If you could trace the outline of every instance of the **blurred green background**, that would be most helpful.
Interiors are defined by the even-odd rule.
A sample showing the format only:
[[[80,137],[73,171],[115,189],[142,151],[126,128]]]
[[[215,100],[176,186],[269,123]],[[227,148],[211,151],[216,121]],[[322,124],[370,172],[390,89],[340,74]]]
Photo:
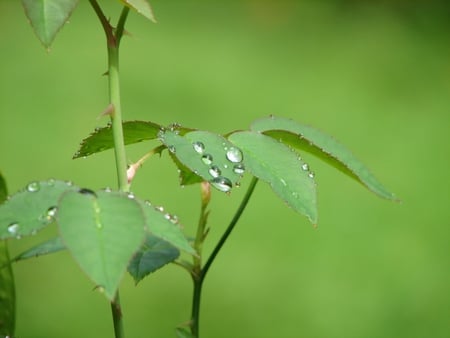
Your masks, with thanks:
[[[316,160],[309,161],[318,181],[320,222],[317,230],[287,207],[261,182],[237,228],[210,271],[204,288],[201,329],[203,337],[401,338],[450,337],[450,220],[449,139],[450,115],[450,7],[446,1],[171,1],[151,0],[159,24],[152,24],[136,14],[130,15],[127,36],[122,45],[121,62],[124,118],[150,120],[164,124],[175,122],[220,133],[247,127],[253,119],[271,114],[289,117],[328,132],[350,148],[403,203],[383,201],[353,181]],[[7,180],[11,194],[35,179],[59,178],[73,180],[76,184],[95,189],[116,185],[113,155],[110,151],[79,160],[70,159],[82,138],[108,121],[97,118],[107,104],[106,56],[103,33],[87,1],[81,1],[68,24],[62,29],[49,53],[40,45],[26,19],[19,1],[0,0],[0,168]],[[39,338],[112,337],[110,307],[66,252],[15,264],[18,299],[17,320],[19,338]],[[127,274],[121,287],[127,337],[174,337],[173,327],[190,319],[191,283],[187,273],[171,265],[144,280],[137,288]],[[132,191],[178,215],[188,234],[193,234],[199,210],[199,186],[179,188],[175,168],[167,156],[147,162],[136,177]],[[205,249],[208,253],[233,215],[249,181],[247,177],[242,187],[229,196],[213,192],[210,237]],[[10,242],[13,254],[57,232],[53,225],[38,236]],[[135,161],[155,143],[146,143],[128,147],[129,161]],[[105,0],[100,2],[115,23],[120,9],[118,3]]]

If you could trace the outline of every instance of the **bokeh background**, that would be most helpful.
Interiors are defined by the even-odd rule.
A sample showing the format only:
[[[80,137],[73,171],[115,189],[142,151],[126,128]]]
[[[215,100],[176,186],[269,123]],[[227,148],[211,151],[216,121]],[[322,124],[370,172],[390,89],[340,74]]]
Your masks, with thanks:
[[[132,13],[127,26],[130,36],[123,41],[121,59],[124,118],[150,120],[166,125],[172,122],[220,133],[247,128],[253,119],[271,114],[288,117],[324,130],[349,147],[402,202],[395,203],[379,199],[357,183],[316,160],[309,161],[318,181],[320,223],[316,230],[305,219],[288,208],[262,182],[237,227],[209,273],[204,289],[201,323],[202,337],[411,338],[450,337],[450,181],[449,177],[450,77],[450,7],[448,1],[257,1],[151,1],[158,21],[155,25]],[[112,151],[77,160],[70,159],[82,138],[108,121],[98,117],[107,104],[106,54],[103,32],[87,2],[83,0],[48,52],[40,45],[27,21],[19,1],[0,0],[0,167],[12,193],[35,179],[55,178],[73,180],[76,184],[94,189],[117,185]],[[16,263],[18,338],[85,338],[112,337],[110,307],[66,252]],[[136,286],[127,274],[122,284],[121,291],[127,337],[174,337],[174,327],[190,319],[191,283],[188,275],[176,266],[167,266]],[[149,160],[136,177],[132,191],[178,215],[188,234],[193,234],[199,211],[199,186],[179,188],[175,167],[166,156]],[[227,225],[249,182],[229,196],[214,191],[211,209],[211,231],[204,252],[209,252]],[[10,242],[13,254],[57,233],[54,225],[35,237]],[[156,144],[150,142],[128,147],[128,159],[133,162]],[[118,2],[103,0],[101,4],[115,23],[120,11]]]

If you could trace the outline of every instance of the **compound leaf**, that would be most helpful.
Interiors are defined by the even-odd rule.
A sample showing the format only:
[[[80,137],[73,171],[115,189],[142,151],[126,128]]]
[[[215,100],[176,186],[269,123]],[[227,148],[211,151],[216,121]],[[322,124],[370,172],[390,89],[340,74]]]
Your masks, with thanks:
[[[244,171],[242,151],[222,136],[210,132],[202,131],[192,131],[188,132],[183,135],[179,134],[176,131],[166,130],[159,134],[161,140],[168,148],[172,156],[177,158],[179,162],[184,165],[179,167],[180,171],[184,177],[193,178],[186,174],[186,167],[194,174],[193,181],[198,181],[195,176],[199,176],[219,190],[225,192],[229,192],[234,184],[238,183]]]
[[[13,238],[20,238],[20,237],[34,234],[44,227],[53,222],[57,209],[58,201],[62,194],[68,191],[79,189],[68,182],[50,180],[46,181],[37,181],[29,183],[26,188],[12,196],[4,203],[0,205],[0,239]]]
[[[245,158],[243,162],[247,170],[251,172],[253,175],[270,184],[275,193],[280,197],[291,207],[296,211],[306,216],[313,224],[317,224],[316,188],[312,173],[308,169],[307,164],[301,160],[296,152],[279,142],[270,137],[257,132],[245,131],[232,133],[228,139],[239,147],[243,151]]]
[[[90,135],[81,142],[79,150],[74,154],[73,159],[87,156],[113,148],[114,144],[112,127],[109,123],[106,127],[98,128]],[[123,123],[124,142],[126,145],[132,144],[148,140],[156,139],[161,126],[152,122],[146,121],[127,121]]]
[[[145,238],[145,218],[141,208],[137,202],[121,193],[100,191],[96,193],[86,190],[80,192],[68,192],[64,194],[60,201],[57,220],[63,242],[80,266],[109,300],[113,300],[124,272],[134,253],[139,249]]]
[[[305,126],[287,118],[270,117],[257,120],[251,125],[251,129],[255,131],[261,132],[271,137],[299,150],[308,152],[324,161],[365,186],[374,193],[384,198],[391,199],[395,199],[395,196],[384,187],[370,172],[366,166],[362,163],[345,147],[330,136],[309,126]]]
[[[136,284],[148,275],[159,269],[165,265],[175,260],[180,254],[179,250],[167,242],[153,235],[148,234],[144,243],[132,259],[128,266],[128,271],[135,280]]]
[[[38,38],[46,48],[49,48],[55,37],[58,32],[67,21],[78,3],[78,0],[22,0],[23,5],[27,16]]]

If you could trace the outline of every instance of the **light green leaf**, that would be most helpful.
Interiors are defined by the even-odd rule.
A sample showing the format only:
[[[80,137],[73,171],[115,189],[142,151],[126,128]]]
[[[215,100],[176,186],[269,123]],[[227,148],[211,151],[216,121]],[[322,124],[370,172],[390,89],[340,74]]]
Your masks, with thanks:
[[[124,272],[134,253],[139,249],[145,238],[145,218],[141,208],[135,200],[121,193],[100,191],[96,193],[84,189],[83,193],[71,192],[64,194],[60,202],[57,218],[61,236],[67,248],[84,271],[96,284],[109,300],[113,300]]]
[[[290,119],[274,117],[270,117],[255,121],[251,126],[251,129],[265,134],[274,138],[299,150],[308,152],[323,160],[360,183],[376,194],[384,198],[391,199],[395,199],[395,196],[384,187],[370,172],[366,166],[362,163],[345,147],[330,136],[309,126],[302,125]]]
[[[175,260],[180,254],[179,250],[167,242],[153,235],[148,234],[146,238],[145,242],[134,256],[128,266],[128,271],[135,280],[136,284],[148,275],[159,269],[165,265]]]
[[[112,127],[109,123],[106,127],[101,128],[97,128],[94,132],[81,142],[79,150],[73,156],[74,159],[90,155],[113,148],[114,144]],[[152,122],[144,121],[127,121],[123,123],[124,142],[126,145],[132,144],[148,140],[156,139],[161,126]]]
[[[46,48],[50,47],[50,46],[58,32],[67,21],[78,3],[78,0],[22,0],[25,11],[36,34],[39,39]]]
[[[33,247],[21,253],[13,258],[12,261],[15,262],[27,259],[58,252],[66,249],[66,248],[62,241],[60,237],[56,237],[41,243],[40,243]]]
[[[137,199],[136,200],[142,208],[145,218],[148,231],[153,235],[171,244],[177,248],[186,252],[192,255],[196,255],[195,251],[189,243],[180,228],[177,217],[165,212],[162,207],[154,207],[148,202],[143,202]]]
[[[188,330],[178,327],[180,328],[176,328],[176,330],[177,338],[195,338]]]
[[[120,0],[123,4],[131,8],[151,21],[156,23],[156,19],[155,18],[151,7],[148,1],[146,0]]]
[[[8,246],[6,241],[0,241],[0,336],[5,337],[10,337],[14,336],[15,326],[15,290],[14,277],[9,256]],[[0,174],[0,203],[3,203],[7,195],[6,183],[1,173]]]
[[[34,234],[44,227],[53,222],[57,209],[58,201],[61,195],[65,192],[78,189],[69,182],[65,182],[52,180],[46,181],[38,181],[32,182],[23,190],[10,197],[6,202],[0,205],[0,239],[13,238],[20,238],[20,237]]]
[[[188,167],[194,173],[210,183],[219,190],[225,192],[229,192],[234,184],[238,183],[244,171],[242,151],[223,137],[216,134],[204,131],[192,131],[182,135],[178,134],[176,131],[166,130],[159,135],[162,142],[167,146],[169,150],[185,167],[179,168],[183,173]]]
[[[243,152],[245,157],[244,162],[245,167],[255,176],[270,184],[275,193],[280,197],[291,207],[296,211],[308,217],[313,224],[317,224],[316,189],[314,180],[306,165],[299,157],[297,153],[290,149],[285,145],[275,140],[270,137],[257,132],[242,131],[233,133],[229,136],[229,140],[238,146]]]

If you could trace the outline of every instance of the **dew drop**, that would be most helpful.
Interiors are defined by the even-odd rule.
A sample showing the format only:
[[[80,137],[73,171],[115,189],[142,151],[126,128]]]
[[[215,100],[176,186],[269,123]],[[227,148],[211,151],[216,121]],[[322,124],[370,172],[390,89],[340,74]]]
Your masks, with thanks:
[[[233,147],[230,147],[228,151],[226,152],[226,156],[229,161],[235,163],[241,162],[243,158],[242,152],[237,148]]]
[[[166,220],[170,220],[171,219],[171,215],[168,213],[167,212],[164,216],[164,217]]]
[[[49,186],[54,186],[55,184],[55,179],[52,178],[47,181],[47,182]]]
[[[150,206],[151,206],[151,202],[149,200],[145,200],[144,203],[145,205]]]
[[[175,153],[176,151],[176,150],[175,146],[171,145],[167,147],[169,148],[168,149],[171,153]]]
[[[221,171],[218,166],[213,165],[209,170],[209,174],[215,178],[220,176],[221,175]]]
[[[213,158],[210,154],[206,154],[204,155],[203,155],[201,159],[203,163],[207,165],[211,165],[213,160]]]
[[[178,216],[174,215],[172,215],[172,217],[170,219],[171,223],[176,224],[180,223],[179,222]]]
[[[14,222],[9,225],[8,225],[7,229],[9,233],[14,235],[15,234],[18,232],[19,228],[20,227],[18,223]]]
[[[286,186],[287,186],[287,184],[285,180],[281,178],[280,180],[283,185]]]
[[[135,197],[134,193],[130,192],[129,193],[128,191],[127,196],[129,199],[134,199]]]
[[[214,178],[210,181],[213,186],[219,190],[223,192],[228,192],[230,191],[232,187],[232,183],[229,179],[225,177],[220,176],[215,178]]]
[[[81,194],[86,195],[90,195],[94,197],[98,197],[97,196],[95,192],[89,189],[85,188],[81,188],[78,192]]]
[[[245,170],[245,166],[243,164],[239,163],[237,164],[235,164],[233,168],[233,172],[239,175],[240,175],[244,174]]]
[[[156,206],[155,209],[156,210],[160,212],[164,212],[164,208],[161,206]]]
[[[46,214],[47,219],[49,220],[53,219],[56,215],[57,214],[57,210],[58,210],[56,206],[51,206],[53,207],[48,208]]]
[[[305,163],[301,166],[302,170],[307,171],[309,170],[309,165],[306,163]]]
[[[71,181],[66,181],[66,183],[65,181],[66,185],[71,187],[72,185],[73,187],[73,182]]]
[[[193,143],[193,147],[196,152],[200,154],[204,154],[203,153],[205,149],[205,147],[203,143],[198,141]]]
[[[108,193],[112,192],[112,189],[109,187],[105,187],[103,190],[103,191]]]
[[[40,187],[40,184],[37,182],[32,182],[28,184],[26,189],[27,189],[28,192],[35,192],[39,191]]]
[[[308,177],[312,178],[311,179],[315,177],[315,176],[314,172],[309,172],[308,175]]]

